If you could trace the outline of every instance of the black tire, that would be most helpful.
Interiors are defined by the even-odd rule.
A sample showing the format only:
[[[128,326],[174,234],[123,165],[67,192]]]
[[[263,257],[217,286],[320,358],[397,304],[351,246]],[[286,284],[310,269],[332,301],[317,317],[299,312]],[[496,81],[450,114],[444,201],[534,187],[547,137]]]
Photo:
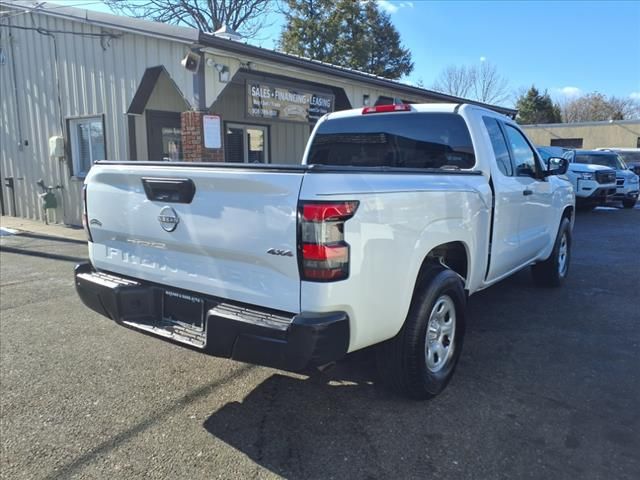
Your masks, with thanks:
[[[438,265],[429,267],[421,275],[417,283],[410,308],[403,327],[395,337],[379,345],[376,352],[377,366],[382,382],[395,391],[410,398],[423,400],[436,396],[444,389],[452,377],[462,349],[465,330],[465,318],[466,296],[461,278],[453,271]],[[436,308],[442,306],[443,302],[450,308],[454,308],[453,324],[451,328],[453,340],[448,345],[446,358],[439,369],[427,367],[427,328],[429,320]],[[439,330],[437,334],[446,342],[446,335]]]
[[[554,247],[550,256],[547,260],[535,264],[531,267],[531,271],[534,281],[538,286],[545,287],[560,287],[567,277],[570,265],[572,236],[571,223],[569,219],[565,217],[561,221]],[[566,250],[563,246],[563,237],[566,242]]]
[[[622,204],[625,209],[629,209],[634,208],[635,204],[636,206],[637,198],[633,198],[635,199],[624,199],[622,200]]]

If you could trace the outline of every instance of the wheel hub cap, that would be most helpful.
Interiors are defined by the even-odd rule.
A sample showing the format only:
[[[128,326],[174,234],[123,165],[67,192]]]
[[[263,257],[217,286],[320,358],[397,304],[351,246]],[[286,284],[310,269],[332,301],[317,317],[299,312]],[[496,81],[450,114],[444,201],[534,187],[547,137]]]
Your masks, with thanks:
[[[456,324],[455,304],[452,299],[447,295],[442,295],[436,301],[431,311],[427,327],[425,347],[425,351],[426,363],[428,370],[435,373],[441,370],[448,362],[453,355]]]
[[[568,266],[567,262],[568,258],[568,242],[566,234],[563,234],[561,240],[559,249],[558,260],[558,270],[560,275],[563,276],[566,274],[567,266]]]

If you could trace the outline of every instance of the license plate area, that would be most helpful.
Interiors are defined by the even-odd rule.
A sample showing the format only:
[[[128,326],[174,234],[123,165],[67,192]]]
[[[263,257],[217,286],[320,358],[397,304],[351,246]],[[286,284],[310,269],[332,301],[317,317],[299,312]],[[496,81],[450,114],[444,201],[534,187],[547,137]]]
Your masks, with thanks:
[[[163,321],[177,324],[183,326],[202,330],[204,326],[204,299],[190,295],[172,291],[165,291],[163,294],[163,308],[162,317]]]
[[[205,302],[202,298],[188,294],[175,291],[165,290],[162,295],[162,312],[161,319],[156,327],[178,341],[196,346],[202,348],[206,345],[206,340]]]

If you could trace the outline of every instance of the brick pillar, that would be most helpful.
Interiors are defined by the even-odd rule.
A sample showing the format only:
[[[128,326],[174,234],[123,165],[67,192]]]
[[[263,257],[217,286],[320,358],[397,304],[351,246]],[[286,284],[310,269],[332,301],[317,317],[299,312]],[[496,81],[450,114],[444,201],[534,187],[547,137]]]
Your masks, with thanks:
[[[181,113],[182,157],[184,161],[197,162],[224,162],[224,148],[214,149],[209,149],[204,147],[203,116],[210,114],[209,112],[195,111],[187,111]],[[222,132],[220,132],[222,140]]]

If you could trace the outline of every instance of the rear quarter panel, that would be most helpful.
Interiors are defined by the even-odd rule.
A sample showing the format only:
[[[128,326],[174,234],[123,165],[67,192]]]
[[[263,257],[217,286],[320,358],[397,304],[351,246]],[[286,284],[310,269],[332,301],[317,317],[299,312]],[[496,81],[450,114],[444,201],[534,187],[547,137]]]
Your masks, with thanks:
[[[355,216],[345,223],[345,239],[350,245],[350,277],[344,281],[329,283],[301,282],[301,311],[320,312],[336,310],[346,311],[350,318],[351,336],[349,352],[389,339],[398,333],[407,315],[419,271],[426,256],[435,247],[447,242],[458,241],[464,243],[469,258],[467,286],[480,283],[486,264],[486,256],[477,252],[486,252],[489,234],[491,192],[483,175],[446,175],[379,173],[315,173],[304,176],[300,200],[358,200],[360,204]]]

